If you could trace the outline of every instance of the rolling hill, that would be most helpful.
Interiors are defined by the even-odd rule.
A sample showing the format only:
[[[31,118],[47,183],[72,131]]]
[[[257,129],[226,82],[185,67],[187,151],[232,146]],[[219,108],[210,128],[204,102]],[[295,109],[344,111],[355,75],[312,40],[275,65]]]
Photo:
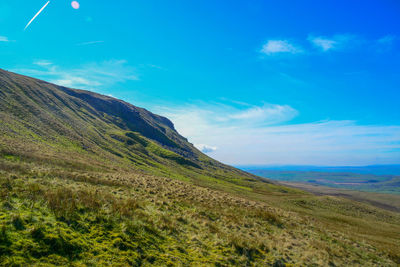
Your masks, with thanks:
[[[0,265],[9,266],[39,265],[98,266],[280,266],[302,265],[313,266],[397,266],[400,262],[400,214],[338,197],[316,196],[300,190],[283,186],[218,162],[200,152],[175,130],[170,120],[120,100],[90,92],[62,87],[0,69]]]

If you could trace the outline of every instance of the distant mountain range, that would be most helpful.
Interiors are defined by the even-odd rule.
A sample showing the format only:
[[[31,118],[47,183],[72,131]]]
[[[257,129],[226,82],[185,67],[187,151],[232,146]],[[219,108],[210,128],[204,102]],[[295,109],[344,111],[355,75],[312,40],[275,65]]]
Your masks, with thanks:
[[[363,174],[386,175],[400,175],[400,165],[381,165],[359,166],[310,166],[304,165],[306,166],[297,165],[267,166],[269,165],[263,166],[259,166],[261,165],[255,166],[248,165],[246,166],[236,166],[239,168],[246,171],[251,170],[266,170],[289,171],[302,171],[325,172],[331,172],[354,173]]]
[[[400,194],[400,165],[375,165],[377,166],[354,167],[325,167],[303,166],[280,166],[276,167],[272,166],[242,167],[242,169],[256,175],[270,179],[287,182],[304,183],[312,185],[318,185],[370,192]]]

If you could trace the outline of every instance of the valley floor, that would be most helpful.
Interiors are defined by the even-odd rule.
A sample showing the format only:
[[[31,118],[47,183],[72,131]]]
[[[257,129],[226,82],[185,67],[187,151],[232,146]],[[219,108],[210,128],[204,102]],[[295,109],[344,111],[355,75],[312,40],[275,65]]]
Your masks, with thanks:
[[[354,200],[360,202],[366,203],[374,206],[380,208],[396,212],[400,212],[400,195],[392,194],[387,194],[368,192],[359,191],[337,188],[330,187],[310,184],[310,183],[283,182],[282,182],[279,182],[279,184],[299,189],[304,190],[313,194],[318,195],[323,195],[336,196]]]

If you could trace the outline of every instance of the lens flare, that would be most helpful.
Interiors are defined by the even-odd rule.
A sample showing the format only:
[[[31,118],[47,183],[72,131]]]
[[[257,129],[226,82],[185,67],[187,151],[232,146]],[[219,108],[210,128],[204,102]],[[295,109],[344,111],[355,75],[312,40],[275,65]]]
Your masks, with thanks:
[[[71,6],[75,9],[79,9],[80,7],[80,6],[79,2],[76,1],[72,1]]]

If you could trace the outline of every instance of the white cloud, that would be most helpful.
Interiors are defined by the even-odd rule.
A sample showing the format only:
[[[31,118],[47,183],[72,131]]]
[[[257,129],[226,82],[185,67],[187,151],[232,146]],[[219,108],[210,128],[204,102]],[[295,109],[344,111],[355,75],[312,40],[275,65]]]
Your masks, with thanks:
[[[290,43],[286,40],[270,40],[265,44],[264,44],[261,50],[261,53],[268,55],[270,55],[278,53],[286,53],[295,54],[303,52],[302,48],[297,47]]]
[[[338,50],[346,50],[363,47],[366,48],[377,48],[378,52],[382,52],[382,50],[389,50],[393,45],[398,38],[396,35],[387,35],[382,37],[378,39],[366,39],[361,36],[354,34],[350,34],[336,34],[331,36],[315,35],[310,34],[307,39],[313,46],[323,52]],[[295,54],[307,52],[302,46],[295,45],[287,40],[268,40],[263,46],[260,52],[266,55],[283,54]]]
[[[55,84],[68,87],[91,90],[100,87],[109,86],[114,84],[131,80],[139,80],[134,68],[128,66],[126,60],[111,60],[98,63],[97,62],[85,64],[75,68],[64,68],[54,64],[50,61],[46,60],[38,60],[33,63],[38,67],[34,68],[26,68],[13,70],[16,72],[43,79]]]
[[[10,41],[7,37],[3,36],[0,36],[0,42],[10,42]]]
[[[191,136],[197,133],[207,133],[208,124],[223,126],[228,128],[234,125],[240,127],[274,125],[283,123],[291,120],[298,115],[298,111],[287,105],[265,104],[259,106],[255,106],[247,104],[242,104],[238,101],[236,105],[229,105],[225,103],[218,102],[209,104],[207,103],[199,102],[195,104],[190,104],[179,107],[170,108],[166,107],[155,107],[154,109],[156,113],[160,113],[177,121],[177,125],[185,136]],[[196,127],[192,127],[192,124],[196,124]],[[203,142],[195,142],[200,144]],[[187,123],[191,121],[193,123]]]
[[[337,43],[336,41],[322,38],[320,37],[315,37],[317,38],[313,38],[311,41],[315,46],[320,47],[323,51],[327,51],[334,48]]]
[[[53,65],[54,64],[50,61],[46,60],[38,60],[33,63],[33,64],[44,67],[47,66]]]
[[[62,79],[51,80],[50,82],[55,84],[67,87],[89,88],[97,87],[102,85],[100,82],[94,81],[89,80],[85,78],[73,76],[71,75],[65,74]]]
[[[347,47],[351,46],[359,42],[357,36],[349,34],[338,34],[331,37],[321,36],[315,36],[309,35],[308,39],[314,46],[320,49],[325,52],[330,50],[343,49]]]
[[[275,105],[257,107],[235,106],[218,103],[212,104],[200,103],[164,108],[154,108],[156,112],[169,117],[174,123],[177,130],[191,142],[197,144],[209,144],[213,147],[218,147],[212,154],[214,158],[228,164],[239,165],[293,164],[306,165],[350,165],[389,164],[400,162],[400,126],[359,125],[353,121],[323,121],[295,124],[289,122],[294,116],[293,108],[286,106]],[[265,111],[269,109],[275,111]]]
[[[283,122],[290,120],[298,115],[298,111],[287,105],[280,105],[264,104],[266,105],[252,107],[247,109],[235,112],[227,116],[228,119],[238,120],[242,120],[247,122],[247,123],[251,122],[252,123],[258,122],[264,124],[271,124]]]
[[[201,151],[204,153],[209,153],[213,152],[217,150],[217,147],[207,145],[203,144],[195,144],[195,148],[196,147]]]

